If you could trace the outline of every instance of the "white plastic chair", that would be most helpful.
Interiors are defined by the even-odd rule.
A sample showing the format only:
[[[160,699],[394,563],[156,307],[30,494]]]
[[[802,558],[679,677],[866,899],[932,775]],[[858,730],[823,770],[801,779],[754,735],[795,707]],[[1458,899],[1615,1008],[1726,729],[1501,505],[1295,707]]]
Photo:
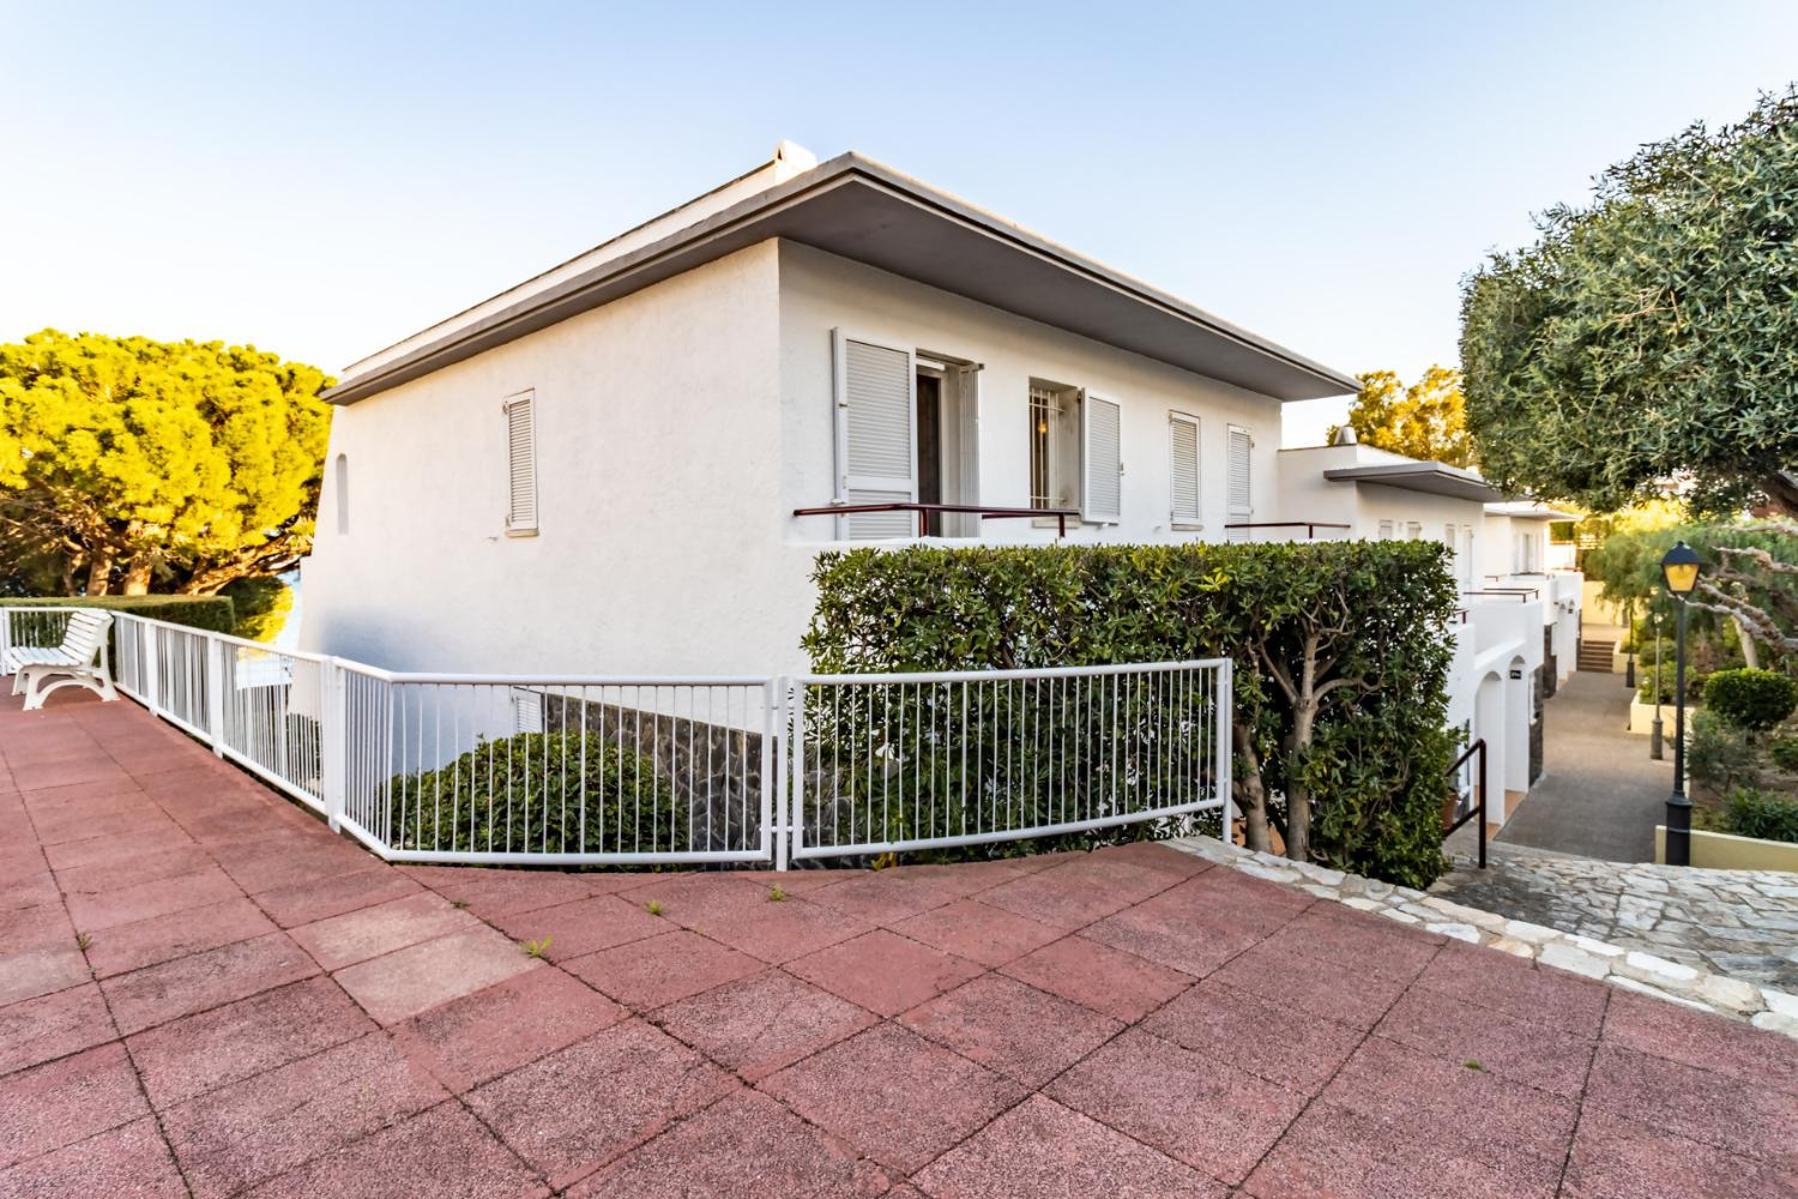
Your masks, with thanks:
[[[98,694],[103,701],[111,702],[119,698],[110,676],[108,636],[114,618],[109,614],[81,608],[70,615],[61,644],[55,647],[9,647],[0,658],[0,672],[13,675],[12,694],[25,694],[24,711],[40,709],[49,694],[64,686],[81,686]]]

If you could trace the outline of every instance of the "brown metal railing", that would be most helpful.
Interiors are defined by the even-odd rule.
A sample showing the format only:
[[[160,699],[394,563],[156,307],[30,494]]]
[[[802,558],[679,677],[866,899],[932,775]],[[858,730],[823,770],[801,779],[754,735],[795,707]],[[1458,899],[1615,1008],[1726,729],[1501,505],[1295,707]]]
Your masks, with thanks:
[[[1476,799],[1472,808],[1446,827],[1443,834],[1445,840],[1470,820],[1478,816],[1478,866],[1484,870],[1487,865],[1487,758],[1486,741],[1482,738],[1469,745],[1454,762],[1447,772],[1451,780],[1458,780],[1460,769],[1472,758],[1478,758],[1474,787]],[[1454,792],[1457,806],[1464,796],[1457,785]]]
[[[1346,523],[1315,521],[1284,521],[1280,522],[1237,522],[1223,525],[1224,530],[1242,530],[1288,528],[1306,528],[1306,540],[1316,540],[1316,529],[1349,530],[1352,526]]]
[[[1066,508],[1026,508],[911,502],[883,502],[862,504],[840,504],[794,509],[793,516],[833,515],[837,516],[861,513],[896,512],[914,512],[918,514],[918,537],[928,536],[929,516],[936,513],[973,514],[985,519],[1010,519],[1051,518],[1057,521],[1058,537],[1065,537],[1067,519],[1079,516],[1078,510]]]

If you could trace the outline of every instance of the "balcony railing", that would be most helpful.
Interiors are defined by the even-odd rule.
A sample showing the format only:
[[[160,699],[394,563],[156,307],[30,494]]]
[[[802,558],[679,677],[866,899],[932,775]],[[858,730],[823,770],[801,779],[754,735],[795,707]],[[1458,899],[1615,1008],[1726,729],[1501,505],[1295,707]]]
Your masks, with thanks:
[[[1352,526],[1346,523],[1317,521],[1281,521],[1277,522],[1238,522],[1228,523],[1223,526],[1227,533],[1240,531],[1252,539],[1255,530],[1294,529],[1304,529],[1304,540],[1319,540],[1317,531],[1321,529],[1348,532]],[[1299,540],[1298,535],[1294,534],[1283,540]]]
[[[930,515],[940,513],[977,515],[984,519],[1053,519],[1057,521],[1058,537],[1065,537],[1068,518],[1078,518],[1079,510],[1068,508],[1028,508],[910,502],[881,502],[862,504],[834,503],[829,505],[795,509],[792,514],[796,517],[821,515],[842,516],[860,513],[913,512],[918,514],[918,537],[928,536]]]

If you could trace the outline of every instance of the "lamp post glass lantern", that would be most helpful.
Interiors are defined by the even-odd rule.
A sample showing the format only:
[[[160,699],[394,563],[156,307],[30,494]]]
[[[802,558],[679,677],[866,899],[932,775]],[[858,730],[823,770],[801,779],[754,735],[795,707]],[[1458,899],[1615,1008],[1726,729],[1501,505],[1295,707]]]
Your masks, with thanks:
[[[1662,558],[1661,565],[1664,585],[1677,602],[1676,625],[1674,777],[1672,792],[1667,801],[1666,842],[1665,860],[1668,865],[1689,866],[1690,850],[1691,802],[1685,791],[1685,650],[1688,598],[1696,588],[1700,572],[1699,556],[1682,539]]]

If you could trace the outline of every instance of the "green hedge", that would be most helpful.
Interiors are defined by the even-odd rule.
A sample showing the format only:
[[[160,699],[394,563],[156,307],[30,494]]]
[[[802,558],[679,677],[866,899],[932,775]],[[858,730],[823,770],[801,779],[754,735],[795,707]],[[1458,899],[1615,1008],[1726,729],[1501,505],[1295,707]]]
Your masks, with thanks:
[[[1758,732],[1774,728],[1788,717],[1798,705],[1798,682],[1773,671],[1743,668],[1717,671],[1706,680],[1703,693],[1706,707],[1737,727]]]
[[[1731,794],[1728,807],[1728,830],[1741,836],[1788,843],[1798,843],[1798,800],[1745,787],[1737,789]]]
[[[75,606],[99,608],[209,631],[232,634],[236,627],[235,606],[230,598],[222,596],[193,596],[148,595],[132,596],[1,598],[0,606],[25,607],[52,606]]]
[[[1264,793],[1276,826],[1292,820],[1286,796],[1309,796],[1312,860],[1411,885],[1424,886],[1442,870],[1441,825],[1454,737],[1446,730],[1445,685],[1453,645],[1447,628],[1457,594],[1440,544],[1408,541],[1281,545],[1083,546],[866,549],[821,554],[815,567],[818,602],[804,645],[817,672],[857,673],[1029,668],[1231,657],[1236,664],[1235,777],[1239,807]],[[1297,679],[1306,637],[1318,637],[1332,674],[1355,680],[1322,698],[1311,744],[1302,746],[1295,711],[1275,676]],[[892,836],[953,823],[944,806],[965,802],[968,781],[947,776],[938,787],[914,790],[919,802],[887,823]],[[867,738],[867,714],[808,713],[808,732],[828,745],[855,745]],[[1058,758],[1033,762],[1043,776],[1079,777],[1072,756],[1086,743],[1078,736],[1058,739]],[[1055,708],[1050,718],[1079,726],[1080,712]],[[859,784],[871,788],[882,768],[876,760]],[[1012,719],[997,711],[979,714],[986,723]],[[1143,835],[1128,825],[1117,836]]]
[[[397,848],[475,851],[593,852],[605,851],[680,852],[704,848],[704,808],[687,803],[688,789],[677,789],[649,758],[587,733],[528,733],[485,742],[437,770],[397,775],[389,780],[389,843]]]

